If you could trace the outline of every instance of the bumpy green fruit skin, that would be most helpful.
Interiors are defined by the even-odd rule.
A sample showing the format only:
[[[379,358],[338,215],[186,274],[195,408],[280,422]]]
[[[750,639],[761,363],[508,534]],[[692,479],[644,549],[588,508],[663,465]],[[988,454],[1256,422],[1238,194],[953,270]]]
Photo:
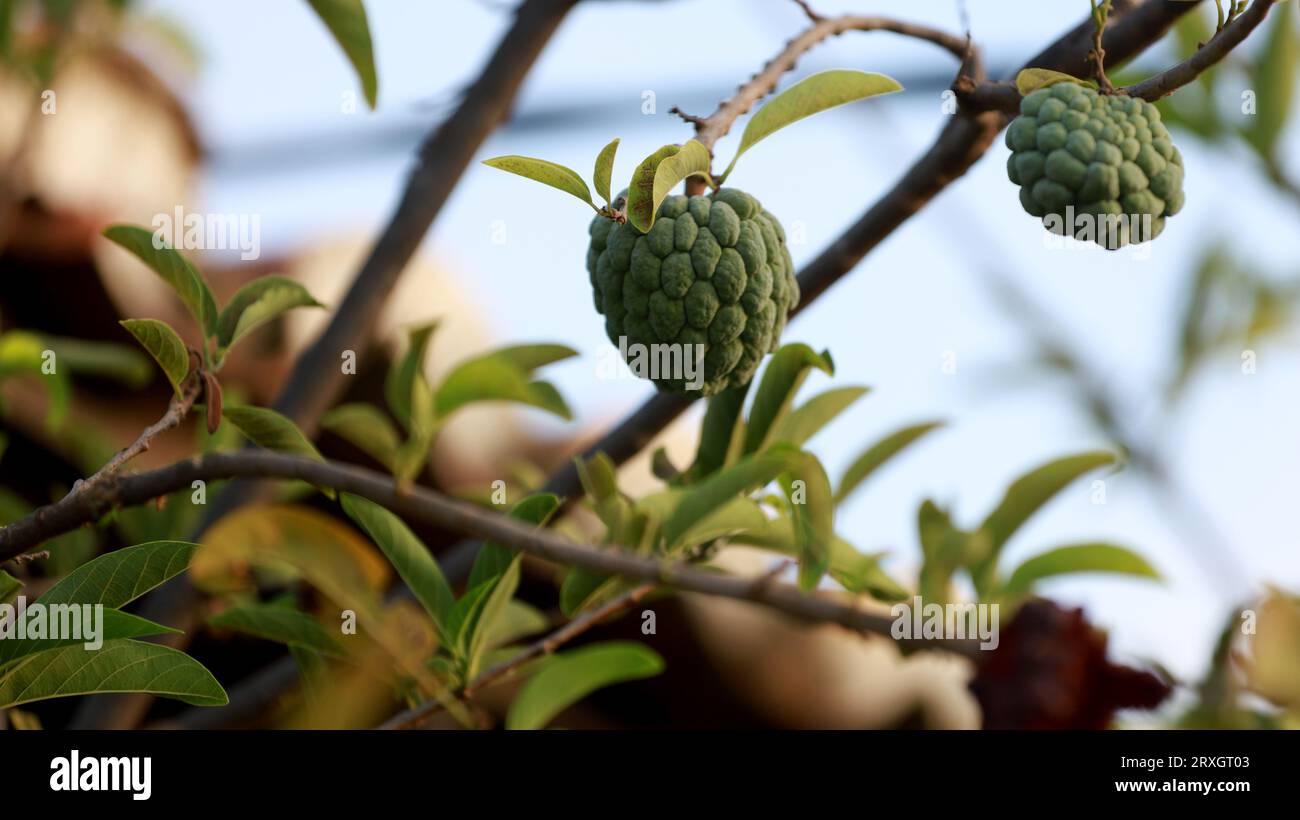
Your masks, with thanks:
[[[670,196],[662,202],[650,232],[643,234],[632,225],[597,216],[591,224],[587,261],[597,309],[606,319],[607,336],[632,360],[632,345],[703,345],[703,382],[696,387],[687,379],[653,379],[660,390],[708,395],[750,382],[764,355],[775,350],[791,310],[799,302],[799,290],[782,226],[753,197],[737,189],[722,188],[710,196]]]
[[[1152,239],[1162,231],[1167,218],[1178,213],[1184,205],[1183,161],[1154,105],[1141,99],[1118,95],[1103,95],[1088,86],[1064,81],[1028,94],[1021,100],[1020,115],[1008,127],[1005,141],[1012,151],[1007,170],[1011,181],[1020,186],[1020,203],[1029,214],[1044,219],[1044,225],[1052,232],[1094,242],[1111,250]],[[1124,217],[1110,222],[1115,231],[1102,230],[1107,220],[1078,219],[1080,215]]]

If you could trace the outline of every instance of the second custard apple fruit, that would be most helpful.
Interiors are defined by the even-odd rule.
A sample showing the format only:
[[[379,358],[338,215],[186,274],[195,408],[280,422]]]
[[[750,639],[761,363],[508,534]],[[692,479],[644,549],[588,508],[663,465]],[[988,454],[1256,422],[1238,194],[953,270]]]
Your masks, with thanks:
[[[1183,160],[1153,103],[1122,95],[1105,95],[1078,83],[1062,82],[1027,94],[1021,101],[1020,114],[1008,127],[1005,141],[1012,151],[1007,170],[1011,181],[1020,186],[1020,201],[1027,212],[1042,219],[1049,231],[1098,244],[1111,250],[1152,239],[1163,231],[1166,219],[1178,213],[1184,205]]]
[[[704,396],[749,383],[764,356],[776,349],[789,314],[799,301],[799,290],[782,226],[753,197],[737,189],[721,189],[709,196],[669,196],[662,202],[650,231],[643,234],[632,225],[597,216],[591,224],[587,261],[597,310],[605,316],[607,336],[632,361],[632,345],[703,345],[703,381],[695,387],[685,378],[653,378],[659,389],[675,392],[697,390]]]

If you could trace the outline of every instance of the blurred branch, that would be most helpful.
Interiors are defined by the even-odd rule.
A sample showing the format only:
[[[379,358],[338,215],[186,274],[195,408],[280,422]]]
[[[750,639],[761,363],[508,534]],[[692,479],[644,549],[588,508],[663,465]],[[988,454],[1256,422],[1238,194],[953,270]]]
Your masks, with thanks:
[[[543,560],[708,595],[756,602],[811,623],[834,623],[857,632],[889,636],[893,618],[861,610],[854,603],[823,594],[806,594],[789,585],[756,584],[750,579],[686,568],[678,563],[644,557],[620,548],[592,549],[502,515],[421,487],[403,489],[389,476],[358,467],[261,450],[243,450],[191,458],[153,471],[128,475],[114,474],[86,492],[70,495],[0,529],[0,560],[12,557],[49,538],[94,521],[113,508],[139,505],[199,481],[249,477],[300,480],[362,496],[410,520],[435,525],[501,544]],[[898,642],[972,654],[978,642],[970,640],[923,640]]]
[[[552,654],[564,645],[609,619],[623,614],[659,587],[650,583],[635,587],[592,610],[579,616],[546,637],[531,644],[517,654],[485,671],[458,694],[467,700],[480,690],[517,671],[533,660]],[[442,711],[443,705],[433,699],[392,717],[382,725],[380,729],[418,729],[432,716]]]

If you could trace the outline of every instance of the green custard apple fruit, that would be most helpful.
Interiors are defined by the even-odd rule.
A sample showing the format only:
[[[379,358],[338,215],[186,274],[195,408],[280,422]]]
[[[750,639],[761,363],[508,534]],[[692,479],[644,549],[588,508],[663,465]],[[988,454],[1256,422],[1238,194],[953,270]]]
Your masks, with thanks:
[[[597,216],[591,224],[587,265],[594,291],[595,307],[605,317],[607,335],[637,375],[652,379],[660,389],[675,392],[697,390],[704,396],[749,383],[765,354],[775,351],[788,317],[799,301],[799,290],[782,226],[751,196],[739,190],[723,188],[708,196],[668,196],[661,204],[651,229],[644,234],[632,225]],[[689,379],[682,373],[640,373],[632,358],[669,350],[684,351],[692,357],[702,354],[698,370]]]
[[[1162,232],[1166,220],[1184,207],[1183,160],[1154,104],[1125,95],[1103,95],[1089,86],[1062,81],[1024,96],[1019,115],[1009,126],[1005,140],[1012,151],[1007,174],[1020,188],[1020,200],[1026,212],[1041,219],[1050,232],[1094,242],[1110,250],[1151,240]]]

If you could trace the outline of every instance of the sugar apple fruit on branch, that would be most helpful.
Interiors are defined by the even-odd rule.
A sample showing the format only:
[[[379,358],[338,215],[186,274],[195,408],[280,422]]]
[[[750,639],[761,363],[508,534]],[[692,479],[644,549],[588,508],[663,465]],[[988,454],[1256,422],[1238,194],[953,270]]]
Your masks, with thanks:
[[[1099,244],[1111,250],[1153,239],[1163,231],[1166,219],[1177,214],[1184,206],[1183,160],[1155,106],[1141,99],[1120,95],[1105,95],[1081,83],[1062,82],[1028,93],[1021,101],[1020,114],[1007,129],[1006,142],[1012,153],[1007,166],[1011,181],[1020,186],[1020,200],[1027,213],[1041,218],[1048,231]]]
[[[749,383],[765,354],[776,350],[788,316],[799,300],[799,290],[783,227],[752,196],[734,188],[721,188],[710,196],[669,196],[662,201],[651,229],[644,234],[629,222],[616,222],[599,215],[591,222],[587,266],[593,288],[596,308],[605,318],[607,337],[632,361],[627,351],[638,343],[653,352],[657,345],[673,345],[691,355],[702,350],[703,382],[681,378],[654,378],[657,387],[674,392],[697,388],[704,396]]]

